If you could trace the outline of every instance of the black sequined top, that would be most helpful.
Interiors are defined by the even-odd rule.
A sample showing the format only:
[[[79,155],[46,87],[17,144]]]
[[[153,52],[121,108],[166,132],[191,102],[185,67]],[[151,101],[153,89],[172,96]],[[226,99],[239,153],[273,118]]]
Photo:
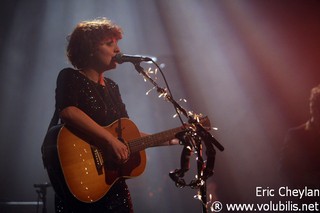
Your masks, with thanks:
[[[119,91],[118,85],[110,79],[104,78],[106,87],[92,81],[78,71],[71,68],[67,68],[60,71],[57,81],[56,96],[56,108],[59,112],[69,106],[76,106],[84,112],[101,126],[107,126],[119,118],[128,117],[127,112]],[[55,206],[56,212],[65,213],[71,213],[90,212],[101,213],[118,212],[120,213],[133,212],[133,210],[130,193],[124,179],[120,178],[112,187],[105,196],[95,203],[83,203],[77,200],[70,194],[65,194],[55,197]],[[55,175],[63,175],[56,172]]]
[[[104,78],[106,87],[92,81],[78,71],[70,68],[67,68],[62,70],[59,74],[57,81],[56,96],[56,107],[59,112],[65,108],[69,106],[75,106],[83,111],[96,122],[100,125],[104,126],[108,125],[119,118],[128,117],[128,115],[124,104],[122,101],[118,86],[115,82],[108,78]]]

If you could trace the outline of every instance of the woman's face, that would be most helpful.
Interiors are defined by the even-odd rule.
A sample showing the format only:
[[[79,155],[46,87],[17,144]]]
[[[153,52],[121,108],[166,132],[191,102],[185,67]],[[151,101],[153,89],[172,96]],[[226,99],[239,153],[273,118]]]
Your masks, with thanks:
[[[93,66],[98,69],[102,71],[113,69],[116,67],[116,63],[114,59],[115,55],[120,52],[120,50],[118,46],[118,40],[114,38],[106,38],[101,41],[96,50],[93,54],[94,59],[93,60]]]

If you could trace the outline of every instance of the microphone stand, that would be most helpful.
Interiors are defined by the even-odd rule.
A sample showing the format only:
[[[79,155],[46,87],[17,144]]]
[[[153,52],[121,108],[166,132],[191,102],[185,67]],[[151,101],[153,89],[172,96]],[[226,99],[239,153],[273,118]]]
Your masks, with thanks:
[[[47,192],[47,188],[51,186],[51,184],[49,183],[45,183],[41,184],[34,184],[35,189],[36,188],[38,188],[40,189],[35,191],[38,193],[38,197],[41,199],[43,204],[42,213],[47,213],[46,196]]]
[[[213,145],[217,147],[220,151],[224,151],[224,147],[204,128],[198,122],[195,118],[188,114],[186,110],[181,106],[173,99],[172,95],[167,92],[166,89],[159,87],[157,83],[145,72],[143,67],[141,67],[140,62],[135,62],[137,63],[133,63],[135,68],[139,74],[141,74],[153,84],[156,89],[158,93],[162,94],[168,101],[172,103],[177,112],[181,112],[185,116],[188,118],[189,124],[193,124],[196,126],[196,130],[195,135],[199,134],[206,145],[211,145],[212,150],[213,154],[213,160],[212,164],[214,164],[215,159],[215,151]],[[191,181],[197,184],[195,185],[200,187],[200,193],[197,197],[202,203],[202,212],[207,213],[208,211],[207,209],[208,205],[206,187],[206,181],[207,177],[204,177],[204,173],[203,171],[205,163],[202,156],[202,146],[201,141],[198,136],[194,136],[195,144],[195,148],[197,151],[197,175],[198,181]],[[213,170],[213,165],[211,165],[211,166]],[[176,184],[177,186],[177,181]]]

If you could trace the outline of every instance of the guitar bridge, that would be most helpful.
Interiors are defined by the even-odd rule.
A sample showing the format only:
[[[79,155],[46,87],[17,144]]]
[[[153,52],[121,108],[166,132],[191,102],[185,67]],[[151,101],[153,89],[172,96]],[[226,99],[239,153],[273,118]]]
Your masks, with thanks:
[[[103,167],[103,160],[101,151],[97,148],[93,146],[91,146],[92,153],[94,157],[95,165],[99,175],[103,173],[102,169]]]

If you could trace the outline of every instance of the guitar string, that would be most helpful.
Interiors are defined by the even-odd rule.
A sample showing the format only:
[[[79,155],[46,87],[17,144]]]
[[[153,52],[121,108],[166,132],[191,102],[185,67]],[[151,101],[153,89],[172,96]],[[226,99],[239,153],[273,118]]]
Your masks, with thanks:
[[[180,128],[181,127],[176,128],[162,132],[155,134],[152,136],[148,136],[130,141],[129,146],[132,147],[136,148],[139,147],[145,147],[144,144],[146,143],[140,144],[144,141],[149,141],[151,142],[149,143],[154,145],[164,141],[170,140],[170,139],[174,138],[173,135],[178,132],[180,131],[177,131],[181,129]],[[159,138],[160,136],[161,140],[155,138]]]

